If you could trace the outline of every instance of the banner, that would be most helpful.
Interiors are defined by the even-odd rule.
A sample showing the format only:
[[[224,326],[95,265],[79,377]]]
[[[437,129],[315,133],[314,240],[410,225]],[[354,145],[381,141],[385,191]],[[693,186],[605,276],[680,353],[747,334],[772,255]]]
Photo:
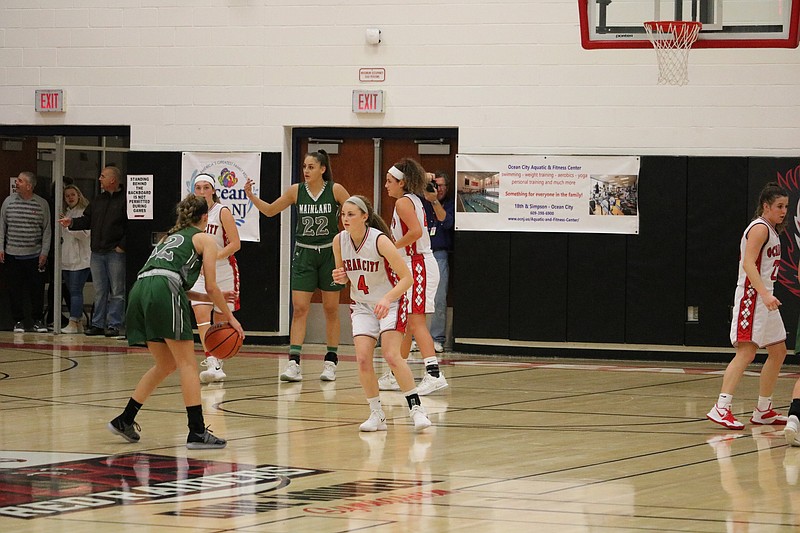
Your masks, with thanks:
[[[182,177],[184,194],[194,193],[194,177],[200,173],[210,174],[215,178],[217,194],[221,203],[229,208],[236,223],[241,241],[260,242],[259,225],[259,212],[247,198],[243,187],[248,178],[254,182],[254,190],[259,191],[261,158],[261,153],[201,153],[183,152],[182,157]]]
[[[455,226],[456,230],[569,232],[588,233],[624,233],[637,234],[639,230],[638,179],[640,158],[631,156],[555,156],[458,154],[456,164],[457,192]]]

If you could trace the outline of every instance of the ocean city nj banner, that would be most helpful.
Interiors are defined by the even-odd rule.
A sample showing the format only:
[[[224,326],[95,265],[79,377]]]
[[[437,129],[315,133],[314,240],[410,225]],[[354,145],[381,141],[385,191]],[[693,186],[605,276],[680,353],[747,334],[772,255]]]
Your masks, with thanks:
[[[221,203],[230,209],[238,229],[240,240],[259,242],[259,212],[247,198],[243,187],[249,177],[254,183],[254,190],[259,190],[261,165],[261,153],[219,153],[183,152],[182,157],[182,178],[184,194],[194,193],[194,179],[197,174],[204,173],[213,176],[217,193]]]
[[[458,154],[456,164],[456,214],[455,225],[457,230],[570,232],[585,233],[623,233],[636,234],[639,230],[638,181],[640,158],[632,156],[555,156]]]

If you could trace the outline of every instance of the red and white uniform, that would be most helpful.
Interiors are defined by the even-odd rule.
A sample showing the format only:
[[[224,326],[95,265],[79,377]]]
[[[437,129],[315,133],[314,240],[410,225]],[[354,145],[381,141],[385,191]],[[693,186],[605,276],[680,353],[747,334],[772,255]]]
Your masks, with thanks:
[[[411,193],[406,193],[404,197],[409,198],[414,205],[416,215],[422,231],[422,236],[416,241],[398,250],[404,257],[412,275],[412,286],[407,293],[408,303],[408,313],[413,314],[426,314],[435,312],[435,296],[439,282],[439,272],[438,265],[432,251],[425,210],[419,197]],[[395,209],[392,219],[391,228],[393,236],[396,242],[408,232],[408,227],[403,223]]]
[[[770,223],[760,217],[751,222],[745,230],[740,242],[740,253],[739,270],[730,335],[733,346],[737,346],[741,342],[752,342],[761,348],[786,340],[786,331],[780,313],[777,309],[773,311],[768,310],[752,285],[742,265],[742,259],[745,254],[748,233],[756,224],[763,224],[769,229],[769,237],[762,247],[755,262],[762,281],[769,292],[773,293],[774,281],[777,279],[781,256],[780,237]]]
[[[239,275],[237,262],[234,255],[216,261],[216,282],[221,291],[234,291],[239,292]],[[215,203],[208,211],[208,222],[205,232],[213,237],[219,249],[223,248],[230,242],[222,225],[220,214],[222,210],[229,208],[219,203]],[[191,291],[205,294],[205,280],[202,271]],[[233,311],[240,309],[240,301],[238,296],[234,302],[228,302],[229,308]],[[207,305],[210,303],[192,300],[192,305]]]
[[[405,295],[391,304],[389,314],[383,319],[379,320],[374,313],[374,306],[396,285],[398,278],[386,259],[378,251],[378,239],[383,234],[380,230],[368,227],[362,243],[354,243],[348,231],[342,231],[339,235],[342,262],[351,286],[351,299],[355,302],[351,307],[351,314],[353,329],[353,336],[366,335],[377,339],[382,332],[392,330],[405,332],[407,318],[405,300]],[[383,238],[389,239],[384,234]]]

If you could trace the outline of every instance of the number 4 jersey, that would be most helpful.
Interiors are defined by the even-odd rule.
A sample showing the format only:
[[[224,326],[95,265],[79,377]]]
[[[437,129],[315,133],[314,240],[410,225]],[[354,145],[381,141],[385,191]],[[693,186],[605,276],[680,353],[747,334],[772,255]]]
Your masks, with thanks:
[[[378,249],[378,238],[382,235],[388,239],[380,230],[373,228],[368,228],[362,243],[354,243],[349,233],[345,230],[339,234],[342,261],[351,285],[351,297],[353,301],[373,305],[377,302],[396,285],[398,278]]]

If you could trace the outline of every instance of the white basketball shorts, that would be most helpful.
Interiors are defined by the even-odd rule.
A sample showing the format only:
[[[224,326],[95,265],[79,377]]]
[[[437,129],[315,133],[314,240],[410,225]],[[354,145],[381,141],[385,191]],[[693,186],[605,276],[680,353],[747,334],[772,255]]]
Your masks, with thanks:
[[[781,342],[786,340],[786,330],[779,310],[769,311],[754,289],[737,286],[735,294],[733,316],[730,335],[732,345],[737,347],[740,342],[751,342],[761,348]]]
[[[377,340],[384,331],[398,331],[402,333],[406,332],[407,318],[406,312],[399,303],[403,298],[399,300],[391,303],[387,316],[379,320],[374,312],[374,305],[357,302],[351,305],[351,314],[353,337],[364,335],[371,337]]]
[[[411,288],[407,291],[406,295],[408,302],[408,314],[427,314],[435,312],[435,296],[439,282],[439,275],[438,264],[434,256],[430,255],[415,255],[411,257],[406,257],[406,262],[411,272],[413,282]]]

